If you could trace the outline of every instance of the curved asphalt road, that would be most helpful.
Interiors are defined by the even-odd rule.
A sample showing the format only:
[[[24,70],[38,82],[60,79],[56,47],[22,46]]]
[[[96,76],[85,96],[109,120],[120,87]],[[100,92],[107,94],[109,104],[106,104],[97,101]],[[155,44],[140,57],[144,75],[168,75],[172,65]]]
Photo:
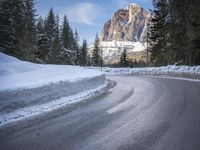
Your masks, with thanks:
[[[200,150],[200,82],[183,81],[179,80],[159,78],[147,77],[119,76],[109,76],[108,79],[115,81],[116,84],[113,88],[109,89],[107,93],[100,97],[66,107],[58,111],[35,118],[20,122],[5,128],[0,129],[0,149],[3,150]]]

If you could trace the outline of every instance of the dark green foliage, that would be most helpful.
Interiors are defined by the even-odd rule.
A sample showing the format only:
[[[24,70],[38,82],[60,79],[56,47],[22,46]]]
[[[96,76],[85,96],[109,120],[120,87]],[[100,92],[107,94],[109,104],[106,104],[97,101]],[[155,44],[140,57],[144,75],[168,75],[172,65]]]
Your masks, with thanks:
[[[20,45],[19,49],[22,50],[25,55],[24,57],[26,61],[27,60],[34,61],[35,57],[34,55],[37,50],[36,43],[36,28],[35,24],[36,20],[36,10],[34,8],[34,0],[24,0],[24,18],[25,16],[24,23],[25,24],[24,31],[24,35],[22,35],[22,40],[20,41]]]
[[[38,48],[36,52],[35,53],[36,57],[38,62],[44,63],[47,62],[47,57],[50,50],[50,46],[49,41],[44,28],[44,21],[41,16],[40,18],[39,16],[39,18],[36,25],[36,32],[37,44]]]
[[[152,12],[152,18],[149,26],[150,30],[148,37],[148,41],[151,47],[152,55],[151,55],[153,63],[156,65],[163,65],[176,63],[190,65],[199,65],[200,63],[200,6],[200,0],[169,0],[171,1],[163,0],[154,0],[153,2],[154,6],[154,10]]]
[[[0,10],[1,16],[1,21],[2,19],[1,26],[1,35],[0,44],[3,49],[5,49],[5,52],[15,56],[22,59],[34,61],[34,52],[36,49],[36,42],[35,21],[35,15],[36,17],[34,6],[34,1],[32,0],[16,0],[4,1],[4,0],[0,2],[1,12]]]
[[[80,64],[81,66],[85,66],[88,65],[87,54],[87,42],[88,41],[84,40],[83,41],[80,53]]]
[[[0,47],[2,50],[3,48],[5,52],[11,55],[15,55],[14,49],[17,47],[15,47],[16,45],[15,29],[14,26],[14,20],[10,19],[11,18],[13,13],[12,11],[13,5],[12,6],[12,1],[2,0],[0,3],[0,35]]]
[[[69,64],[73,64],[73,60],[71,56],[75,54],[72,54],[73,52],[73,44],[74,40],[73,36],[73,32],[69,25],[67,18],[67,16],[65,15],[63,20],[61,32],[61,39],[62,51],[63,59],[64,63]]]
[[[80,64],[80,58],[81,60],[80,56],[81,57],[79,53],[80,53],[79,48],[80,50],[79,46],[78,41],[79,43],[79,36],[77,30],[75,30],[74,37],[74,52],[75,60],[75,64],[78,65]]]
[[[128,65],[128,60],[126,50],[125,48],[120,58],[120,66],[123,67],[128,67],[129,63]]]
[[[54,12],[52,8],[49,11],[49,12],[45,20],[44,25],[45,35],[48,40],[48,44],[49,48],[47,50],[46,48],[47,54],[46,59],[47,57],[47,63],[55,63],[54,56],[56,52],[55,51],[57,50],[54,50],[55,46],[55,44],[56,44],[54,40],[55,40],[56,34],[56,21]]]
[[[153,0],[153,3],[154,9],[152,12],[152,17],[150,21],[151,21],[149,25],[149,30],[148,37],[150,40],[148,41],[151,47],[150,52],[151,50],[151,58],[153,62],[157,65],[163,65],[167,64],[168,60],[165,60],[165,54],[166,54],[168,50],[167,45],[167,40],[168,36],[166,28],[168,25],[168,13],[167,0]]]
[[[52,49],[49,54],[49,62],[53,64],[57,64],[61,63],[62,56],[61,55],[62,51],[60,42],[59,31],[59,17],[57,14],[55,22],[55,34],[53,39],[52,48]]]
[[[100,50],[100,46],[98,34],[97,33],[95,40],[94,47],[92,53],[92,64],[95,66],[100,66],[101,62]]]
[[[49,39],[51,43],[50,44],[52,45],[54,37],[55,37],[55,32],[56,28],[55,24],[56,24],[54,12],[52,8],[49,10],[49,12],[45,21],[45,24],[44,28],[45,26],[45,31],[47,35],[47,36]]]
[[[60,28],[59,23],[59,16],[54,14],[53,8],[50,9],[48,14],[44,21],[42,17],[36,18],[36,9],[34,8],[35,0],[1,0],[0,3],[0,49],[6,53],[14,56],[20,59],[26,60],[34,62],[44,63],[61,64],[79,64],[79,58],[78,33],[76,32],[74,38],[74,34],[69,24],[66,15],[64,17],[62,28]]]

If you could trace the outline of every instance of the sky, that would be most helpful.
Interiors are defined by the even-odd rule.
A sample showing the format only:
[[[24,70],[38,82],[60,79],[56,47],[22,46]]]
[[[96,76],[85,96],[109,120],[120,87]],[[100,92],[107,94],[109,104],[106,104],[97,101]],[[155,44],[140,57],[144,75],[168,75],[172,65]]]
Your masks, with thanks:
[[[60,20],[62,21],[63,16],[66,14],[73,30],[77,29],[78,32],[80,37],[80,42],[84,39],[86,39],[90,45],[93,42],[95,37],[98,32],[99,35],[101,31],[105,22],[111,18],[112,14],[116,11],[121,8],[125,8],[129,5],[127,4],[135,3],[141,6],[145,9],[147,10],[152,9],[152,0],[36,0],[36,4],[35,5],[37,10],[37,14],[44,17],[46,16],[48,12],[51,7],[53,8],[54,12],[60,16]]]

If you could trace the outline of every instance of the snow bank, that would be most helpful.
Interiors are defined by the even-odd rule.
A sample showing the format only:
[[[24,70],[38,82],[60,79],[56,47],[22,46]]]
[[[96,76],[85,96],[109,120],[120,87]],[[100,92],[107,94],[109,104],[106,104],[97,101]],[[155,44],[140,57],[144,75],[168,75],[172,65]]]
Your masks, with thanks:
[[[23,89],[27,89],[39,87],[52,83],[57,83],[62,81],[66,81],[75,82],[85,78],[90,78],[99,76],[103,76],[98,71],[92,70],[86,70],[83,68],[75,66],[61,65],[46,65],[36,64],[19,60],[14,58],[15,57],[8,56],[0,52],[0,91],[6,90]]]
[[[135,75],[166,75],[170,76],[185,77],[191,78],[200,79],[200,66],[180,66],[171,65],[167,66],[157,67],[153,67],[135,68],[113,68],[105,67],[102,69],[104,73],[109,74],[118,74]],[[100,68],[98,67],[89,67],[89,69],[95,69],[100,70]]]
[[[154,74],[152,75],[159,74],[187,74],[196,75],[200,75],[200,66],[180,66],[170,65],[168,66],[158,67],[154,67],[138,68],[130,69],[129,72],[131,74]]]
[[[58,99],[62,97],[66,97],[78,94],[86,91],[90,91],[98,88],[106,84],[105,79],[105,75],[96,70],[88,70],[81,67],[72,66],[66,65],[46,65],[38,64],[22,61],[10,56],[0,53],[0,115],[13,111],[17,109],[28,107],[34,105],[43,104]]]
[[[107,90],[108,83],[106,81],[105,84],[97,88],[83,92],[79,93],[78,94],[66,97],[63,97],[59,99],[46,103],[34,105],[29,107],[22,108],[15,111],[4,114],[0,114],[0,127],[2,127],[8,124],[25,119],[29,117],[31,117],[45,113],[52,112],[50,111],[56,110],[69,104],[71,104],[86,100],[100,95],[106,92]]]

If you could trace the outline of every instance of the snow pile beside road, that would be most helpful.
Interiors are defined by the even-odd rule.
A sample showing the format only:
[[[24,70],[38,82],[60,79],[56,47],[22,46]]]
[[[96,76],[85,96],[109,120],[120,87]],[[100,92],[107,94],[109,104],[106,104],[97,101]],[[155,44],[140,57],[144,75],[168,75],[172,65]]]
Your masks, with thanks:
[[[0,127],[4,126],[11,123],[25,119],[31,117],[45,113],[52,112],[50,111],[56,110],[69,104],[77,103],[91,98],[96,97],[106,92],[107,90],[108,83],[106,81],[105,84],[95,89],[82,92],[75,95],[59,98],[61,99],[56,99],[56,100],[41,104],[34,105],[32,106],[19,109],[16,110],[12,112],[6,113],[0,113]]]
[[[44,65],[31,63],[29,62],[21,61],[13,57],[0,53],[0,91],[5,90],[23,89],[27,89],[34,88],[53,83],[57,83],[63,81],[75,82],[81,80],[81,79],[97,77],[98,76],[103,76],[98,71],[92,70],[87,70],[83,68],[75,66],[63,65]]]
[[[200,75],[200,66],[182,66],[168,65],[170,66],[154,67],[138,68],[134,68],[129,70],[129,73],[132,74],[150,74],[154,75],[155,74],[187,74],[196,75]]]
[[[104,73],[109,74],[118,74],[135,75],[162,75],[182,77],[186,77],[191,78],[200,79],[200,66],[180,66],[171,65],[167,66],[157,67],[153,67],[135,68],[115,68],[103,67],[102,70]],[[102,68],[98,67],[90,67],[87,69],[95,69],[99,70]]]
[[[91,70],[85,69],[81,67],[65,65],[53,65],[37,64],[19,60],[11,56],[0,53],[0,119],[3,115],[5,121],[9,113],[12,113],[22,109],[26,109],[26,112],[35,112],[35,107],[45,105],[45,110],[56,109],[52,106],[54,101],[62,98],[62,102],[59,101],[59,104],[55,103],[55,107],[62,106],[66,104],[70,101],[70,103],[79,100],[84,99],[81,97],[89,97],[95,93],[99,91],[105,91],[108,85],[105,79],[105,75],[96,70]],[[36,113],[44,111],[44,107],[39,107]],[[26,113],[23,113],[23,117],[27,115]],[[52,104],[46,105],[46,104],[52,102]],[[47,109],[47,106],[53,107]],[[13,118],[17,118],[15,114]],[[0,123],[1,124],[2,119]]]

